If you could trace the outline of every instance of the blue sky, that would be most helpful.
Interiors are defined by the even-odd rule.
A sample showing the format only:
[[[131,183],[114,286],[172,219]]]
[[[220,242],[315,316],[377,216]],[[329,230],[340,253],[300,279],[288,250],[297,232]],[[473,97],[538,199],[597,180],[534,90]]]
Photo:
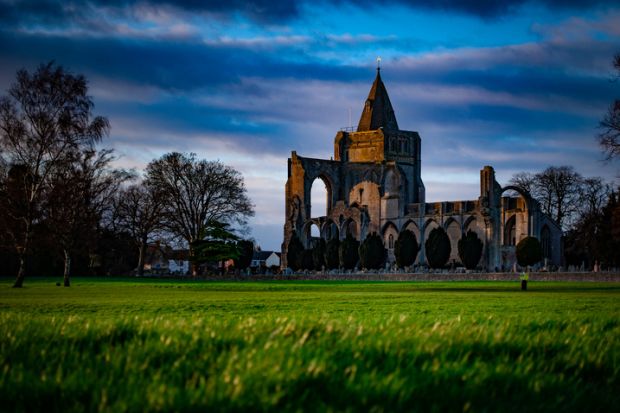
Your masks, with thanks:
[[[620,51],[620,6],[611,1],[440,1],[436,2],[379,0],[350,2],[346,0],[295,1],[207,1],[185,0],[149,1],[36,1],[0,1],[0,90],[6,91],[19,68],[34,70],[39,63],[52,60],[88,78],[97,113],[109,117],[113,129],[104,146],[114,147],[121,157],[117,165],[141,169],[150,161],[169,151],[195,152],[201,157],[223,161],[241,171],[257,212],[251,223],[252,235],[264,249],[279,249],[283,233],[286,160],[293,149],[303,156],[327,158],[333,155],[333,138],[339,129],[349,124],[349,109],[355,125],[375,75],[376,57],[382,56],[382,73],[401,128],[418,131],[422,138],[422,173],[429,201],[474,199],[478,197],[479,170],[485,165],[493,165],[502,184],[518,171],[539,171],[550,165],[572,165],[585,176],[601,176],[611,182],[618,173],[617,165],[604,164],[596,143],[597,123],[610,103],[620,94],[620,82],[612,82],[611,57]]]

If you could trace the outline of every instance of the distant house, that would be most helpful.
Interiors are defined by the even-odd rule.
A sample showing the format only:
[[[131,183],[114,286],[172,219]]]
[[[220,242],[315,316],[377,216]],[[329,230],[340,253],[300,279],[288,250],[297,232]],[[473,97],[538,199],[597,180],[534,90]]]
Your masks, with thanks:
[[[253,255],[250,267],[255,268],[269,268],[274,266],[279,267],[280,265],[280,253],[272,251],[255,251]]]
[[[189,251],[187,250],[170,250],[166,255],[168,262],[168,269],[171,274],[175,274],[184,275],[189,274],[190,270]]]
[[[190,269],[189,259],[188,258],[189,254],[188,250],[175,250],[167,246],[162,246],[158,243],[148,245],[145,256],[145,264],[144,268],[146,272],[158,274],[170,274],[185,275],[189,273]]]

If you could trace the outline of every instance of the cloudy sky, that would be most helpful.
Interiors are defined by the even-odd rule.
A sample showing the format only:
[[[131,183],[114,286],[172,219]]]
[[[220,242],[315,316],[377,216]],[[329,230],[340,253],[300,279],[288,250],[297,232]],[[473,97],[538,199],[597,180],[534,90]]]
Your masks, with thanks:
[[[377,55],[382,57],[382,73],[401,129],[418,131],[422,137],[422,173],[429,201],[478,198],[479,170],[485,165],[493,165],[502,184],[516,171],[538,171],[550,165],[572,165],[583,175],[614,179],[618,165],[603,164],[596,142],[597,124],[610,102],[620,94],[620,82],[612,82],[612,56],[620,51],[620,7],[616,1],[542,0],[435,1],[261,0],[74,1],[0,0],[0,89],[4,95],[19,68],[34,70],[39,63],[52,60],[88,78],[97,113],[109,117],[113,129],[104,146],[116,148],[120,166],[141,169],[150,161],[169,151],[195,152],[203,158],[220,160],[241,171],[256,209],[252,235],[264,249],[280,249],[284,219],[284,188],[287,159],[293,149],[303,156],[327,158],[333,155],[333,138],[339,129],[349,125],[349,110],[355,126],[374,77]]]

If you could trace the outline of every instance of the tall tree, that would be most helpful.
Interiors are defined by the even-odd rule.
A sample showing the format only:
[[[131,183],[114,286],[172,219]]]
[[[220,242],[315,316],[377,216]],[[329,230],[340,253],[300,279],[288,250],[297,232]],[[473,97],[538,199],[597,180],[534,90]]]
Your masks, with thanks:
[[[162,230],[164,225],[163,216],[162,196],[155,189],[144,184],[144,183],[132,185],[120,191],[115,200],[114,221],[117,228],[126,232],[132,237],[138,249],[139,256],[137,269],[139,277],[144,274],[144,269],[146,249],[149,242],[153,241],[152,237]]]
[[[412,231],[405,229],[399,233],[398,238],[395,243],[394,253],[397,265],[401,268],[404,268],[410,266],[414,263],[418,253],[419,247],[416,236]]]
[[[359,247],[360,243],[351,234],[347,234],[346,238],[340,242],[339,247],[339,263],[341,268],[346,269],[354,269],[357,264],[359,260]]]
[[[146,168],[146,182],[160,193],[162,198],[163,212],[167,229],[187,243],[190,249],[190,258],[194,255],[193,247],[194,243],[201,240],[213,222],[244,225],[248,217],[253,216],[253,206],[248,196],[242,177],[238,171],[217,161],[198,160],[195,154],[184,154],[173,152],[151,162]],[[192,263],[192,274],[197,276],[197,265]]]
[[[112,150],[99,150],[88,149],[81,151],[74,151],[64,158],[64,162],[58,164],[50,176],[51,181],[50,190],[46,197],[43,213],[43,217],[63,253],[64,263],[64,286],[70,286],[70,275],[73,255],[80,251],[94,250],[98,227],[103,215],[112,208],[114,195],[118,192],[122,183],[128,179],[130,175],[123,171],[110,168],[110,163],[115,159]]]
[[[319,271],[326,267],[325,255],[326,249],[326,242],[323,238],[319,238],[315,243],[314,247],[312,249],[312,256],[314,268],[315,270]]]
[[[611,186],[605,182],[601,177],[592,177],[590,178],[584,178],[579,188],[579,203],[578,210],[580,217],[597,214],[599,213],[605,205],[611,193]]]
[[[101,140],[109,131],[108,119],[99,116],[93,117],[92,110],[94,106],[92,99],[88,96],[87,80],[81,75],[74,75],[51,62],[40,66],[33,74],[23,69],[17,72],[16,82],[9,88],[8,95],[0,98],[0,154],[6,158],[7,163],[14,165],[23,165],[27,170],[26,176],[31,177],[22,181],[20,200],[25,200],[23,213],[20,217],[22,229],[16,238],[14,245],[19,257],[19,268],[14,287],[22,287],[25,276],[25,259],[30,251],[34,224],[40,217],[40,207],[45,189],[49,186],[52,173],[70,152],[90,145]]]
[[[550,216],[556,223],[566,230],[575,219],[581,204],[580,194],[582,193],[583,177],[570,166],[550,166],[543,171],[535,174],[523,172],[515,174],[511,180],[510,183],[527,191],[536,199],[540,202],[543,212]]]
[[[223,273],[224,267],[224,261],[231,259],[235,260],[239,258],[241,254],[238,244],[239,238],[232,230],[229,224],[215,221],[212,221],[207,223],[203,232],[197,240],[190,244],[190,250],[194,252],[190,256],[191,263],[198,265],[210,262],[221,262],[220,268]]]
[[[528,172],[519,172],[514,174],[510,180],[510,184],[516,186],[525,191],[533,195],[536,177],[535,174]]]
[[[470,230],[465,234],[463,234],[462,238],[459,240],[457,245],[459,257],[466,268],[471,270],[476,268],[483,252],[483,242],[479,239],[477,234],[474,231]]]
[[[600,122],[600,126],[603,130],[599,135],[599,143],[608,161],[619,156],[620,156],[620,100],[615,100],[610,106],[606,114]],[[617,72],[616,78],[620,78],[620,53],[614,56],[613,65]]]
[[[428,265],[432,268],[441,268],[447,264],[451,251],[451,247],[450,240],[445,230],[441,227],[437,227],[431,231],[425,243],[426,258]]]
[[[537,175],[536,188],[536,193],[550,194],[543,199],[551,198],[551,203],[544,203],[547,215],[550,215],[559,226],[566,228],[574,213],[578,210],[580,199],[580,188],[583,178],[571,166],[562,166],[558,167],[549,167]]]
[[[336,269],[339,267],[339,250],[340,242],[337,235],[335,236],[327,242],[325,250],[325,262],[327,270]]]
[[[358,250],[361,268],[369,269],[380,269],[384,264],[386,260],[387,254],[382,238],[375,231],[366,237],[361,243]]]
[[[239,256],[235,260],[235,266],[237,270],[244,270],[250,266],[252,259],[254,251],[254,242],[250,240],[241,240],[237,242],[237,247],[239,252]]]
[[[301,241],[295,232],[293,232],[287,248],[287,264],[293,271],[297,271],[301,269],[303,264],[302,260],[302,256],[304,249],[304,247]]]

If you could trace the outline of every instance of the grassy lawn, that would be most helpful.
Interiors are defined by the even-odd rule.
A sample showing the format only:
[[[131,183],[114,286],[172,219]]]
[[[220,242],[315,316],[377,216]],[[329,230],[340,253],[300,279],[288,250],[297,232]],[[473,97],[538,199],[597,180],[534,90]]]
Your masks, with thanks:
[[[394,283],[390,282],[185,282],[154,280],[74,279],[71,288],[55,287],[56,279],[27,279],[25,289],[10,289],[12,279],[0,279],[0,411],[254,411],[259,410],[444,411],[620,411],[620,284],[530,282],[528,292],[521,292],[517,282]]]

